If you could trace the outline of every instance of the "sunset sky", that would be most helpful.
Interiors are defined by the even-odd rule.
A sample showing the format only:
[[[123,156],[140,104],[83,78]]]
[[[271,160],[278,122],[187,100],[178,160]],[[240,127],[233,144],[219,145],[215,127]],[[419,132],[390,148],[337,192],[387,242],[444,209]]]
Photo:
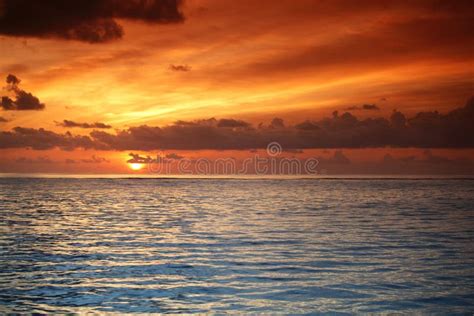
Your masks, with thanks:
[[[68,1],[0,0],[0,76],[2,81],[0,119],[0,172],[119,173],[136,173],[127,162],[131,153],[145,156],[168,155],[168,159],[229,157],[241,159],[259,152],[264,156],[267,143],[274,141],[282,145],[283,156],[303,158],[317,157],[325,173],[440,173],[473,174],[474,168],[474,2],[429,0],[403,1],[282,0],[276,1],[232,0],[126,0]]]

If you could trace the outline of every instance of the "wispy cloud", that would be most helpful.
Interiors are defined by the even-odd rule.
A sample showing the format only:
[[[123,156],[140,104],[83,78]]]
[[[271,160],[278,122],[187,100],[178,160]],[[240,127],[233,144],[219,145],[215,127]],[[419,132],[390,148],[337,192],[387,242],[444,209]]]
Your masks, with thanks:
[[[169,67],[170,70],[180,72],[187,72],[191,71],[191,67],[187,65],[179,65],[171,64]]]
[[[89,123],[85,123],[77,122],[69,120],[64,120],[61,122],[56,122],[57,127],[58,126],[70,128],[77,128],[94,129],[108,129],[112,127],[112,126],[101,122]]]
[[[380,108],[375,104],[364,104],[361,106],[351,106],[345,109],[348,111],[366,110],[371,111],[376,110],[380,110]]]

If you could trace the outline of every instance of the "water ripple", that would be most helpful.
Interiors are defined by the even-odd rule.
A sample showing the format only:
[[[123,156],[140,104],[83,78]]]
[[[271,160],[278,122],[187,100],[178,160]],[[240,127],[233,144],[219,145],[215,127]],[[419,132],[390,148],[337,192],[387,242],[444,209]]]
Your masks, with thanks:
[[[125,313],[275,313],[304,314],[317,312],[338,314],[377,313],[473,314],[474,303],[474,180],[343,180],[281,180],[103,179],[0,179],[0,313],[77,313],[100,312]]]

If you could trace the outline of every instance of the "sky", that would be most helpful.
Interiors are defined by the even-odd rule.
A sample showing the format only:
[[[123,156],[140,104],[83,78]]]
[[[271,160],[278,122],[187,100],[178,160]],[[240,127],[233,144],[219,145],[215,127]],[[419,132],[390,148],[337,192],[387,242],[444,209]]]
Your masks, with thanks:
[[[256,156],[268,157],[267,145],[276,142],[279,146],[278,159],[318,160],[318,172],[329,174],[474,174],[474,35],[474,5],[473,1],[305,0],[254,1],[246,0],[98,0],[85,2],[77,0],[0,0],[0,77],[2,81],[0,117],[0,172],[99,173],[150,173],[148,165],[158,161],[174,165],[171,172],[177,172],[177,162],[186,158],[192,165],[202,158],[211,159],[228,158],[240,161]]]

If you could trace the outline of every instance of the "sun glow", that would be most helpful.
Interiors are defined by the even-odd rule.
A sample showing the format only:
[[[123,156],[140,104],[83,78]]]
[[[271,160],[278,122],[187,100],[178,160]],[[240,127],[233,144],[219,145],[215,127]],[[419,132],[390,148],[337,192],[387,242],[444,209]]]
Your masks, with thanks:
[[[130,170],[131,169],[135,171],[141,170],[144,166],[144,164],[140,163],[129,163]]]

